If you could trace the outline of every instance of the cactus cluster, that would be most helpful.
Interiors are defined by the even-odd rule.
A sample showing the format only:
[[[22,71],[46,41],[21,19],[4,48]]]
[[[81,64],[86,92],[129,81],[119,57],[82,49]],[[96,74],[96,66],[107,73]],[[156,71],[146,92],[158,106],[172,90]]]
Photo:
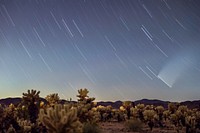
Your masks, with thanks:
[[[58,104],[60,101],[60,96],[59,98],[58,93],[52,93],[54,94],[50,94],[45,97],[46,100],[49,106],[52,107],[56,104]]]
[[[43,109],[41,109],[39,115],[39,120],[43,123],[41,124],[45,125],[49,133],[82,133],[82,125],[77,116],[77,108],[71,107],[67,105],[55,104],[54,108],[50,107],[45,110]]]
[[[98,105],[94,102],[95,98],[88,96],[89,91],[86,89],[80,89],[77,96],[78,98],[77,102],[73,102],[62,104],[60,99],[57,93],[48,95],[45,97],[46,101],[41,101],[39,96],[40,92],[35,90],[30,90],[22,95],[22,100],[19,104],[0,105],[0,133],[9,133],[13,132],[22,133],[40,133],[88,133],[93,132],[100,133],[100,128],[99,123],[104,122],[112,122],[116,121],[120,122],[125,123],[125,127],[127,127],[127,131],[142,131],[142,127],[145,126],[149,129],[142,132],[148,132],[147,130],[154,130],[154,128],[163,128],[167,129],[176,130],[177,132],[185,130],[186,133],[195,133],[200,131],[200,111],[197,109],[190,109],[186,106],[181,105],[178,103],[169,103],[167,109],[162,106],[158,106],[139,104],[135,105],[130,101],[124,101],[118,109],[114,108],[110,105],[106,106]]]
[[[123,106],[126,110],[128,120],[129,118],[130,120],[131,112],[131,107],[135,106],[133,104],[133,102],[129,101],[125,101],[123,102]]]
[[[96,114],[94,110],[91,109],[94,107],[95,107],[95,103],[94,102],[95,98],[92,97],[91,99],[88,95],[89,91],[85,88],[83,89],[78,90],[78,96],[77,94],[78,100],[78,105],[77,103],[78,113],[78,117],[79,117],[81,122],[96,122],[95,115]]]

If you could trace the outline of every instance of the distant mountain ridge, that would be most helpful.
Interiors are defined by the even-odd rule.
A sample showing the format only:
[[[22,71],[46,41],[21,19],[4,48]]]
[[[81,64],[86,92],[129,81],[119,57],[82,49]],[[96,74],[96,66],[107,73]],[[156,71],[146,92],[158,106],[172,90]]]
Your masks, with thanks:
[[[153,105],[157,106],[161,105],[165,108],[167,108],[168,104],[171,101],[165,101],[154,99],[140,99],[142,100],[137,100],[132,102],[136,105],[138,104]],[[188,101],[180,102],[180,105],[184,105],[191,109],[196,108],[200,109],[200,100],[195,100],[193,101]],[[8,98],[0,99],[0,104],[4,104],[7,105],[12,104],[10,103],[16,104],[20,103],[22,99],[18,97],[14,98]],[[108,101],[104,102],[105,101],[99,101],[101,102],[97,102],[97,105],[107,106],[110,105],[114,108],[118,108],[122,105],[123,101],[118,101],[112,102]],[[63,101],[60,103],[64,103],[68,101],[62,99],[61,101]],[[40,100],[45,102],[47,101],[43,98],[40,99]]]

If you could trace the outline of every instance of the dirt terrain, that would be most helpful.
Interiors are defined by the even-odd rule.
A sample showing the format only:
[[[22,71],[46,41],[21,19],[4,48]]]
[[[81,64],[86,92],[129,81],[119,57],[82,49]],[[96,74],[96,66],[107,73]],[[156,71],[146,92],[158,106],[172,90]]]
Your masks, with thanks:
[[[162,128],[164,129],[158,128],[154,128],[151,132],[149,129],[146,125],[144,125],[142,131],[138,132],[132,132],[127,130],[124,125],[124,122],[119,122],[121,123],[115,122],[103,122],[99,124],[101,125],[100,126],[102,130],[102,133],[177,133],[177,131],[174,130],[173,127],[169,128]],[[180,133],[185,133],[185,129],[184,128],[180,131],[179,132]]]

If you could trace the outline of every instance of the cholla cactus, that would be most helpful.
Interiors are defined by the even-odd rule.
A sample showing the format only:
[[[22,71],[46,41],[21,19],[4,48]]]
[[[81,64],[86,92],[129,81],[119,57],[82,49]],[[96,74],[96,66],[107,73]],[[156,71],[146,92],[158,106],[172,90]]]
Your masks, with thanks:
[[[21,128],[22,126],[23,133],[30,133],[33,126],[35,125],[32,123],[28,120],[18,119],[17,121],[20,126]]]
[[[97,120],[92,118],[95,116],[95,112],[93,111],[92,110],[92,109],[94,106],[95,105],[93,101],[96,99],[94,98],[90,98],[88,95],[89,91],[85,88],[86,89],[82,89],[78,90],[78,93],[80,94],[77,95],[78,99],[78,106],[77,104],[78,112],[78,117],[79,117],[81,122],[86,122],[91,121],[89,122],[94,122]]]
[[[196,133],[196,117],[194,116],[187,116],[186,119],[186,133]]]
[[[127,116],[129,120],[131,115],[131,110],[130,110],[132,106],[133,108],[133,103],[130,101],[124,101],[122,105],[123,105],[123,106],[126,110]]]
[[[162,124],[163,118],[164,107],[162,106],[157,106],[155,109],[157,113],[158,117],[158,119],[157,120],[160,127],[163,127],[163,122]]]
[[[194,133],[199,132],[200,126],[200,111],[199,111],[195,109],[191,110],[189,111],[191,111],[189,115],[186,115],[185,120],[186,125],[185,123],[186,126],[186,133]]]
[[[28,105],[28,112],[30,119],[31,122],[34,123],[35,123],[38,116],[38,110],[39,110],[37,105],[36,104],[38,101],[39,103],[39,97],[40,99],[39,95],[40,91],[33,90],[29,91],[31,90],[28,90],[28,93],[23,93],[23,99],[22,97],[23,101],[23,102],[27,107]]]
[[[120,106],[119,110],[122,112],[125,112],[127,110],[123,107],[125,106]]]
[[[78,90],[79,95],[76,96],[79,98],[78,101],[83,101],[88,98],[88,95],[89,91],[85,88],[83,89]]]
[[[138,115],[140,120],[143,121],[144,121],[144,117],[143,113],[145,106],[144,104],[137,104],[137,106],[135,107],[138,111]]]
[[[153,110],[155,108],[154,105],[146,105],[145,108],[145,110]]]
[[[170,116],[170,120],[173,125],[174,125],[174,129],[178,132],[180,132],[178,131],[182,129],[182,125],[180,124],[179,117],[179,112],[175,111],[177,112],[175,114],[171,114]]]
[[[195,115],[196,117],[196,129],[197,127],[200,131],[200,111],[196,111]]]
[[[176,126],[178,123],[178,116],[175,114],[171,114],[170,117],[170,121]]]
[[[185,117],[186,117],[188,113],[187,114],[188,109],[187,106],[179,106],[177,111],[175,113],[178,117],[179,121],[181,125],[181,126],[185,126]]]
[[[11,125],[10,126],[6,132],[7,133],[16,133],[16,132],[15,128]]]
[[[4,108],[1,107],[1,112],[0,116],[1,114],[0,121],[0,132],[4,133],[5,132],[20,132],[21,128],[17,122],[15,116],[16,118],[15,113],[15,107],[12,105]]]
[[[163,114],[164,110],[164,107],[162,106],[158,106],[155,108],[158,114]]]
[[[29,91],[31,90],[28,90],[28,93],[23,93],[23,98],[22,96],[23,100],[23,103],[28,104],[33,103],[39,101],[39,97],[40,99],[39,95],[40,91],[33,90]]]
[[[147,122],[148,121],[153,120],[154,116],[156,113],[154,110],[146,110],[143,112],[144,118]]]
[[[178,110],[182,112],[183,113],[187,112],[188,109],[187,106],[184,106],[182,105],[178,107]]]
[[[96,108],[99,113],[99,116],[101,121],[105,121],[109,120],[113,117],[112,112],[113,114],[112,110],[113,112],[112,107],[113,106],[105,106],[107,107],[100,105],[98,106],[96,107],[98,108]]]
[[[169,110],[165,110],[163,113],[163,118],[164,116],[165,121],[169,118],[170,114],[170,111]]]
[[[47,95],[45,98],[50,106],[52,107],[53,106],[56,104],[58,104],[60,100],[60,98],[57,93],[55,93],[53,94]]]
[[[96,115],[100,115],[94,110],[93,111],[93,107],[92,109],[91,106],[87,104],[88,105],[80,104],[80,102],[77,106],[78,112],[78,117],[79,117],[81,122],[89,122],[94,123],[98,121],[99,120],[95,118],[97,118],[100,117]]]
[[[78,90],[79,95],[78,93],[77,97],[79,98],[78,101],[81,102],[85,103],[85,104],[93,102],[95,99],[96,98],[89,98],[88,93],[90,92],[85,88],[83,89]]]
[[[139,117],[138,113],[138,109],[133,107],[131,109],[131,113],[133,117],[134,118],[138,118]]]
[[[40,109],[39,118],[39,119],[46,127],[47,128],[49,133],[82,133],[82,125],[77,116],[77,108],[66,105],[55,104],[54,108],[50,107],[51,108],[47,108],[47,112],[46,114],[44,109]]]
[[[154,110],[145,110],[143,113],[145,121],[147,121],[148,125],[152,131],[154,124],[154,120],[156,113]]]
[[[19,105],[15,108],[16,112],[15,115],[16,115],[18,119],[23,119],[28,120],[29,119],[28,108],[28,107],[24,105],[23,106],[21,102],[20,104],[17,104]]]
[[[112,112],[113,118],[117,119],[118,122],[125,121],[125,117],[126,117],[123,110],[125,109],[122,110],[118,109],[113,109]]]
[[[176,111],[179,105],[179,103],[169,103],[168,105],[168,109],[172,115],[175,111]]]

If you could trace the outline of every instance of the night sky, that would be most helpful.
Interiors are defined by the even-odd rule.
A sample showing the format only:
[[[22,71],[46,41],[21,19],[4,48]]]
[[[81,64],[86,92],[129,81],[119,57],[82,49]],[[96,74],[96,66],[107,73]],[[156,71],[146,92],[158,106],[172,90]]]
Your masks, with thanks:
[[[40,90],[42,97],[52,93],[58,93],[61,98],[76,100],[77,90],[81,88],[88,88],[90,92],[89,95],[96,97],[97,100],[111,101],[122,100],[136,100],[144,98],[175,101],[192,100],[200,99],[200,91],[200,0],[0,0],[0,98],[20,96],[29,89],[33,89]]]

